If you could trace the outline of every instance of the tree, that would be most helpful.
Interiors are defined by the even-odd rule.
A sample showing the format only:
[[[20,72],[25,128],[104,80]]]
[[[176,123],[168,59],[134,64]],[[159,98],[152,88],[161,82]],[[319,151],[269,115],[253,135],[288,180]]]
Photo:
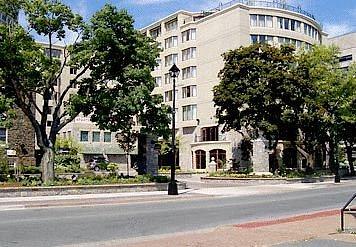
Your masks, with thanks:
[[[220,124],[224,124],[224,130],[228,130],[233,129],[238,131],[242,128],[256,130],[256,133],[261,132],[269,141],[276,154],[277,140],[289,140],[294,146],[297,139],[299,123],[298,118],[298,114],[302,112],[305,104],[304,97],[311,89],[307,81],[301,76],[297,66],[297,60],[294,54],[294,48],[289,46],[283,46],[279,48],[265,44],[255,44],[248,47],[242,47],[223,54],[225,65],[219,74],[220,80],[220,84],[214,87],[214,101],[217,108],[217,115]]]
[[[260,130],[264,136],[274,144],[274,149],[278,140],[287,140],[294,144],[296,149],[307,158],[309,164],[313,162],[312,155],[321,146],[328,149],[332,171],[338,174],[338,148],[341,141],[345,142],[349,155],[349,160],[352,160],[352,146],[355,140],[354,134],[356,119],[355,109],[356,101],[355,64],[347,70],[340,69],[338,57],[338,51],[335,47],[313,46],[310,51],[304,50],[296,54],[292,48],[283,46],[279,49],[268,45],[256,44],[249,47],[240,48],[224,54],[225,64],[219,75],[221,80],[220,84],[214,87],[214,101],[217,107],[217,115],[220,124],[225,124],[225,130],[233,129],[238,130],[242,128]],[[304,143],[303,147],[296,145],[296,141]]]
[[[340,69],[339,60],[339,52],[337,48],[333,46],[329,47],[323,46],[314,46],[310,52],[304,52],[300,54],[299,59],[300,68],[305,72],[304,77],[314,88],[314,92],[307,97],[307,104],[305,109],[302,114],[302,121],[306,120],[302,126],[303,132],[311,139],[316,139],[319,143],[324,142],[328,142],[329,162],[330,167],[334,173],[338,175],[339,164],[338,151],[339,145],[341,141],[345,142],[349,154],[352,156],[352,149],[350,154],[350,149],[354,143],[355,137],[353,130],[355,130],[356,116],[354,107],[356,98],[356,92],[355,65],[352,65],[349,70]],[[354,170],[351,162],[350,164],[351,170]],[[348,157],[352,161],[352,157]]]
[[[135,130],[132,129],[132,126],[129,126],[129,127],[123,130],[122,130],[116,134],[116,137],[119,147],[124,150],[126,155],[127,169],[127,176],[131,175],[129,173],[131,161],[129,153],[133,151],[135,148],[136,141],[138,140],[139,132]]]
[[[30,29],[25,29],[17,24],[10,27],[0,25],[0,78],[1,94],[15,103],[29,119],[35,131],[37,143],[43,154],[41,161],[43,181],[54,179],[54,145],[59,131],[79,114],[90,115],[92,121],[97,122],[99,127],[118,130],[126,126],[127,121],[137,114],[145,121],[147,128],[153,127],[149,118],[146,122],[148,114],[164,115],[160,109],[169,110],[160,104],[162,100],[159,96],[151,95],[154,83],[150,73],[154,66],[158,50],[157,44],[152,40],[133,28],[133,18],[123,10],[119,10],[113,6],[107,4],[93,16],[87,24],[83,23],[82,19],[78,14],[73,14],[70,8],[57,0],[22,0],[21,6],[29,23]],[[54,42],[61,41],[73,33],[78,37],[73,45],[65,45],[62,62],[54,54]],[[70,67],[78,70],[77,76],[57,91],[57,82],[66,67]],[[36,43],[31,35],[30,30],[49,42],[46,48]],[[53,121],[49,131],[46,131],[49,112]],[[49,106],[50,100],[55,104],[51,113]],[[71,90],[75,85],[78,89],[77,94]],[[39,105],[36,97],[43,99]],[[157,125],[158,129],[163,125]]]

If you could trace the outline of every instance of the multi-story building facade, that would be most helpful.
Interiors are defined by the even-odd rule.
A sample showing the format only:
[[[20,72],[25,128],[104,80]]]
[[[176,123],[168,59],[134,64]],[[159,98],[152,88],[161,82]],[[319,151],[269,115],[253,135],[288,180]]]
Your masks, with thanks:
[[[155,69],[152,74],[156,81],[156,86],[154,93],[162,93],[165,103],[171,105],[172,101],[172,80],[169,75],[169,69],[174,63],[182,70],[177,80],[176,97],[176,131],[179,141],[179,165],[184,170],[195,170],[206,169],[213,156],[217,162],[217,168],[223,168],[224,164],[229,161],[239,162],[241,158],[240,149],[242,137],[239,133],[232,131],[224,133],[215,116],[216,109],[213,102],[213,87],[219,83],[218,74],[224,65],[222,55],[226,51],[257,42],[264,42],[272,44],[293,44],[298,48],[303,47],[307,49],[313,44],[321,43],[324,35],[321,27],[312,15],[299,8],[287,5],[278,1],[255,1],[235,0],[210,11],[198,13],[183,11],[179,11],[149,25],[140,30],[145,34],[155,39],[162,49]],[[255,172],[264,172],[269,171],[268,159],[269,155],[265,148],[264,140],[255,140],[252,160]]]
[[[4,126],[0,126],[0,146],[4,148],[11,164],[31,165],[35,165],[35,133],[29,120],[21,110],[15,107],[16,116],[17,117],[13,119],[11,128],[5,128]],[[17,19],[4,14],[0,12],[0,23],[7,24],[11,24],[17,21]]]
[[[352,32],[345,34],[334,37],[327,39],[327,43],[335,45],[339,47],[340,51],[340,66],[343,68],[347,68],[352,62],[356,62],[356,32]]]

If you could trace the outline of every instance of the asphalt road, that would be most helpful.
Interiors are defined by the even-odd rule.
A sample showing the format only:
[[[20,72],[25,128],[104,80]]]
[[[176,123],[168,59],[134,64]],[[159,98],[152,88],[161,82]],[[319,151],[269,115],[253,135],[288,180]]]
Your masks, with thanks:
[[[56,246],[103,241],[178,232],[183,232],[214,227],[221,225],[240,223],[260,219],[269,219],[327,209],[340,208],[355,191],[355,185],[349,185],[335,186],[284,193],[234,197],[217,197],[204,199],[155,202],[146,202],[131,204],[107,205],[83,207],[64,207],[18,210],[14,211],[0,211],[0,247],[12,246],[31,247]]]

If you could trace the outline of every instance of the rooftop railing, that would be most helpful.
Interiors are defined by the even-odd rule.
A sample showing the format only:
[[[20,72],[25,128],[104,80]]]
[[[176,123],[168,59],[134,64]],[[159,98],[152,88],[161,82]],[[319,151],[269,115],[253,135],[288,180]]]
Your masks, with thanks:
[[[208,11],[209,12],[221,11],[222,10],[232,6],[239,3],[242,4],[249,6],[261,7],[274,8],[286,10],[298,13],[304,15],[313,19],[313,20],[317,20],[316,19],[313,14],[310,13],[304,10],[300,7],[296,7],[285,3],[280,1],[276,1],[250,0],[232,0],[232,1],[222,4],[222,3],[217,7]]]

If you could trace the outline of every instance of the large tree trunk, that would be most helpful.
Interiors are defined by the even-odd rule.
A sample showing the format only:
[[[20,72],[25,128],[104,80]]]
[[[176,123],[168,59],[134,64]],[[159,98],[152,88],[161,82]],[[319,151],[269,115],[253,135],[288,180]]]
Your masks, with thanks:
[[[53,181],[55,177],[54,176],[54,158],[55,154],[53,149],[47,147],[43,149],[43,155],[41,161],[42,174],[42,178],[43,182],[46,182]]]
[[[352,147],[353,145],[349,143],[345,142],[346,146],[346,150],[348,162],[349,163],[350,171],[351,175],[353,176],[355,175],[355,171],[353,163],[352,151]]]

